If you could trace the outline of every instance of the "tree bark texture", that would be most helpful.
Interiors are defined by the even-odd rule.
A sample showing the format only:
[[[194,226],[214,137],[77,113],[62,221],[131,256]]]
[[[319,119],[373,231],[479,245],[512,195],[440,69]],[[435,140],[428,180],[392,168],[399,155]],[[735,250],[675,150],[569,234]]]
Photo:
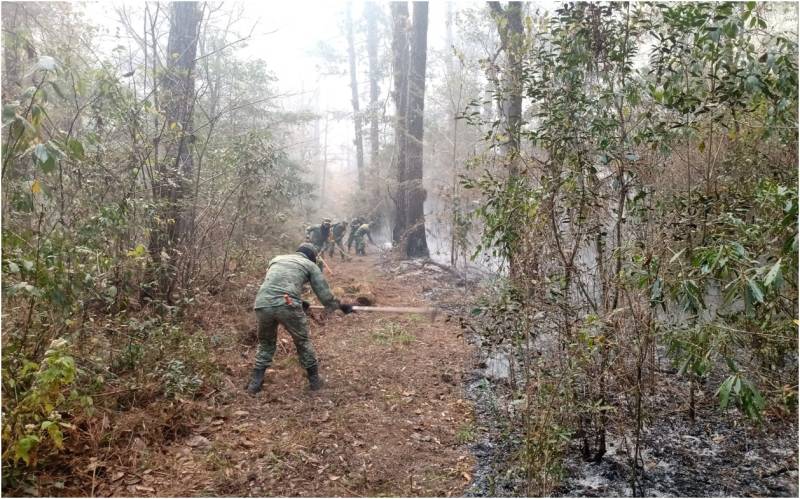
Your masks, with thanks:
[[[24,6],[17,2],[3,2],[2,9],[2,50],[3,54],[2,83],[2,98],[3,104],[12,101],[21,93],[22,85],[21,71],[22,65],[20,53],[26,44],[18,32],[18,27],[21,19],[24,15]],[[33,52],[32,47],[28,46],[29,60]]]
[[[378,60],[378,12],[379,6],[374,2],[370,1],[365,3],[365,11],[367,31],[367,46],[370,84],[370,102],[369,106],[370,132],[370,167],[373,171],[373,174],[377,174],[378,167],[379,143],[379,105],[378,101],[379,97],[379,81],[381,77]]]
[[[426,239],[424,213],[424,205],[426,194],[423,184],[423,125],[428,23],[428,3],[423,1],[413,2],[413,13],[408,86],[408,126],[406,178],[405,186],[402,190],[406,193],[407,226],[404,243],[406,256],[412,258],[429,256]]]
[[[495,17],[503,51],[505,55],[505,67],[501,69],[502,76],[501,101],[500,107],[503,117],[505,139],[502,144],[502,150],[509,164],[509,173],[512,177],[518,173],[518,160],[520,141],[519,137],[520,133],[522,109],[522,81],[523,75],[522,58],[524,35],[522,20],[522,2],[516,1],[510,1],[505,9],[501,7],[499,2],[488,2],[489,6]]]
[[[357,171],[359,188],[363,190],[365,186],[364,179],[364,163],[363,142],[362,119],[359,106],[359,97],[356,70],[356,61],[352,12],[352,2],[347,4],[347,18],[346,20],[347,26],[348,55],[350,72],[351,99],[353,110],[353,117],[355,132],[355,137],[354,142],[356,147],[357,161]]]
[[[502,49],[505,55],[505,65],[499,69],[502,79],[498,93],[498,106],[503,126],[503,138],[500,144],[500,150],[508,167],[508,182],[512,182],[518,177],[519,169],[520,134],[522,107],[522,82],[523,74],[522,59],[524,48],[524,31],[522,21],[522,2],[516,1],[510,1],[505,9],[496,0],[487,3],[495,18]],[[509,268],[512,279],[518,278],[521,270],[515,255],[511,254],[509,258]]]
[[[408,75],[409,53],[408,28],[409,17],[407,2],[392,2],[391,7],[393,26],[392,44],[394,89],[392,94],[395,106],[395,118],[394,122],[395,134],[395,141],[394,170],[397,187],[394,200],[395,206],[395,221],[393,231],[393,242],[398,245],[407,228],[406,215],[406,199],[403,187],[406,180],[407,130],[407,119],[406,114],[408,94]]]
[[[198,3],[181,1],[170,3],[170,29],[166,53],[167,65],[160,79],[160,96],[166,121],[164,138],[165,144],[164,159],[159,162],[157,176],[153,184],[153,195],[159,211],[151,231],[149,249],[153,262],[159,293],[169,300],[170,293],[174,285],[179,254],[177,250],[183,236],[192,229],[183,205],[183,198],[189,190],[191,176],[193,169],[193,157],[189,147],[193,139],[191,118],[195,101],[194,74],[199,28],[202,15]]]

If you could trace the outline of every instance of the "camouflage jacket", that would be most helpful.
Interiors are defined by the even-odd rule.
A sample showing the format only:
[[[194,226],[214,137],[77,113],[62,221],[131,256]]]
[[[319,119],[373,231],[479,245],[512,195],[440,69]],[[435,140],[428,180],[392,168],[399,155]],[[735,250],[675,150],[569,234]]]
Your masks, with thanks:
[[[340,222],[332,226],[331,232],[333,236],[333,239],[338,241],[342,239],[345,233],[348,225],[344,222]]]
[[[355,233],[355,238],[362,238],[365,236],[368,238],[371,243],[375,244],[371,237],[370,230],[370,228],[368,224],[362,224],[357,230]]]
[[[280,306],[286,304],[285,294],[299,307],[303,285],[309,281],[314,292],[327,309],[334,310],[339,307],[339,302],[332,294],[326,281],[317,265],[300,253],[277,256],[270,261],[265,278],[255,298],[254,309]]]
[[[319,224],[306,227],[306,239],[313,244],[319,248],[321,248],[325,241],[329,239],[331,232],[331,228],[330,226],[326,229]]]
[[[357,217],[351,221],[349,225],[350,225],[351,234],[354,234],[357,230],[364,222],[362,218],[361,217]]]

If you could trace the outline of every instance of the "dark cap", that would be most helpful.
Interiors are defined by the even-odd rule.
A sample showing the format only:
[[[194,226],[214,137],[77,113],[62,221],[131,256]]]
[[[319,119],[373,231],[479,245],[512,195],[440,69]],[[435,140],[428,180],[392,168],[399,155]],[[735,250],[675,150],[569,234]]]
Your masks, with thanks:
[[[316,262],[317,256],[317,252],[315,247],[312,243],[304,242],[298,247],[296,251],[303,254],[305,256],[312,262]]]

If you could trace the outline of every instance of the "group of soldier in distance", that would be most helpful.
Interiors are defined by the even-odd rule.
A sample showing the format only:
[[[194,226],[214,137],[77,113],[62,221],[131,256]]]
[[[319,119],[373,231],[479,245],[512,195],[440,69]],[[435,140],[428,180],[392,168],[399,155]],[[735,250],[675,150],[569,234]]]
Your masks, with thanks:
[[[306,242],[301,243],[295,253],[276,256],[269,263],[265,278],[257,293],[254,304],[254,310],[257,318],[259,347],[250,380],[246,387],[247,392],[254,395],[261,391],[266,371],[272,363],[276,348],[278,325],[282,325],[292,338],[296,349],[300,364],[306,370],[310,390],[317,391],[325,385],[320,373],[317,358],[309,336],[308,321],[306,313],[311,304],[301,298],[304,285],[309,284],[327,312],[340,311],[347,315],[353,311],[352,305],[340,302],[332,293],[323,273],[324,263],[322,256],[326,254],[333,256],[338,250],[343,260],[347,258],[342,241],[349,224],[344,220],[333,225],[331,220],[326,218],[319,224],[306,227]],[[349,223],[350,229],[347,244],[347,254],[355,244],[356,255],[366,255],[366,240],[374,245],[370,232],[370,224],[359,216]]]
[[[346,259],[346,253],[342,241],[348,226],[348,221],[341,221],[333,224],[331,219],[326,218],[319,224],[306,227],[306,240],[312,243],[317,248],[319,256],[332,256],[338,251],[342,259]],[[347,254],[355,243],[356,255],[365,255],[366,245],[366,239],[374,245],[370,232],[370,225],[361,217],[357,217],[349,223],[350,229],[347,242]]]

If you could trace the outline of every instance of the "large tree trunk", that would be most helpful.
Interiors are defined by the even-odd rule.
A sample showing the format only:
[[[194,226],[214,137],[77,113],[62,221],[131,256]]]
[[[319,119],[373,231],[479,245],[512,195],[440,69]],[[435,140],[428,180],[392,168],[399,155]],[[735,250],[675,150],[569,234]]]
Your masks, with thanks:
[[[153,276],[157,284],[156,292],[168,301],[175,283],[181,238],[191,230],[190,221],[185,213],[184,196],[189,190],[191,176],[193,169],[193,157],[189,147],[193,139],[191,116],[195,102],[194,73],[199,28],[202,15],[197,2],[175,2],[170,5],[170,30],[167,47],[167,65],[160,79],[160,96],[166,121],[164,140],[165,144],[165,156],[159,163],[157,174],[153,184],[153,195],[159,214],[154,220],[150,235],[149,250],[153,263]]]
[[[505,58],[505,66],[502,70],[503,82],[501,90],[502,97],[500,105],[506,138],[501,149],[504,153],[509,167],[509,176],[515,176],[518,171],[519,142],[522,110],[522,57],[524,34],[522,19],[522,2],[512,0],[504,10],[498,2],[488,2],[490,8],[495,16]]]
[[[461,96],[463,88],[462,74],[456,74],[455,67],[454,42],[453,31],[454,15],[453,2],[447,2],[446,37],[448,54],[446,61],[446,76],[450,90],[451,113],[449,117],[451,124],[452,147],[451,152],[451,168],[452,172],[450,205],[450,265],[455,270],[457,262],[457,215],[460,209],[458,198],[458,178],[457,155],[458,133],[458,116],[461,106]],[[459,81],[459,90],[456,99],[452,93],[452,87],[450,83],[456,77]]]
[[[350,71],[351,95],[355,133],[355,138],[354,142],[356,146],[357,160],[358,184],[360,189],[364,190],[364,164],[363,143],[362,118],[359,107],[359,98],[356,71],[356,62],[352,13],[352,3],[349,2],[347,8],[347,30],[348,52]]]
[[[22,63],[20,54],[26,44],[18,32],[18,28],[21,24],[21,19],[24,15],[24,6],[17,2],[3,2],[2,9],[2,50],[3,54],[2,83],[2,102],[5,104],[13,100],[21,93],[22,85]],[[32,47],[28,46],[28,54],[32,54]]]
[[[423,184],[423,125],[428,22],[428,3],[423,1],[413,2],[413,11],[411,53],[408,82],[408,131],[406,181],[407,216],[406,217],[407,228],[405,238],[405,255],[411,258],[429,256],[426,239],[424,213],[424,205],[426,194]]]
[[[522,113],[522,83],[523,75],[522,60],[524,48],[524,33],[522,21],[522,2],[516,1],[510,1],[504,10],[498,1],[487,2],[494,15],[505,58],[505,65],[501,68],[502,80],[498,93],[500,97],[498,104],[504,129],[505,138],[500,145],[508,171],[508,183],[517,180],[519,174],[520,132]],[[509,268],[512,279],[519,278],[521,270],[516,258],[513,254],[509,256]]]
[[[392,2],[391,7],[393,26],[393,34],[392,43],[394,83],[393,99],[395,106],[395,136],[396,152],[394,156],[395,165],[395,175],[397,187],[394,200],[395,206],[395,221],[393,231],[393,240],[396,244],[400,244],[407,227],[406,216],[407,216],[405,191],[406,173],[407,138],[407,119],[406,115],[408,94],[408,66],[409,52],[407,27],[409,19],[407,2]]]
[[[365,2],[365,10],[367,25],[367,44],[369,71],[370,87],[370,111],[369,115],[370,123],[370,167],[376,172],[378,168],[379,142],[379,105],[378,101],[379,97],[379,80],[381,76],[378,61],[378,28],[377,23],[378,11],[378,7],[375,2]]]
[[[320,210],[323,211],[325,210],[326,185],[328,153],[328,141],[329,119],[329,115],[326,110],[325,117],[324,135],[323,152],[320,192]]]

